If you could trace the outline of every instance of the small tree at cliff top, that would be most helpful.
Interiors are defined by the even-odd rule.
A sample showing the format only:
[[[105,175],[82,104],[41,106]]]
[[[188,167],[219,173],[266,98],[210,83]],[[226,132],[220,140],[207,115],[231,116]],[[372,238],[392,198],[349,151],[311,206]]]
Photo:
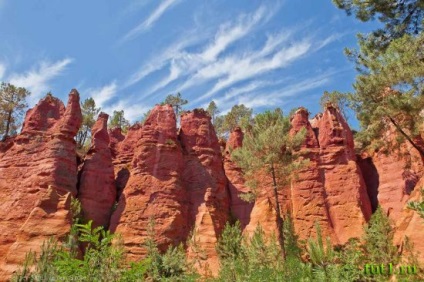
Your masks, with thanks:
[[[238,126],[245,128],[251,123],[253,110],[247,107],[243,104],[239,104],[241,105],[236,105],[232,107],[230,111],[225,115],[216,117],[214,125],[217,133],[221,137],[225,136]]]
[[[232,154],[232,158],[244,171],[246,180],[246,184],[252,188],[253,194],[258,194],[257,185],[255,177],[259,171],[264,171],[272,180],[272,188],[274,208],[275,208],[279,243],[283,250],[283,255],[285,258],[283,227],[283,219],[281,215],[281,210],[278,198],[278,190],[289,183],[291,172],[299,167],[299,163],[295,162],[297,155],[293,153],[302,142],[304,138],[304,130],[299,131],[295,136],[289,136],[290,122],[288,117],[284,116],[280,108],[273,111],[269,111],[256,115],[251,125],[247,126],[242,147],[235,150]]]
[[[212,124],[215,124],[216,117],[219,112],[218,108],[215,102],[213,101],[211,101],[206,110],[209,114],[211,116]]]
[[[95,119],[98,114],[101,108],[97,108],[95,102],[93,98],[86,98],[82,104],[81,102],[81,108],[83,119],[81,127],[77,135],[76,139],[77,143],[80,148],[84,146],[87,140],[91,133],[91,129],[95,122]]]
[[[24,109],[28,106],[25,100],[28,95],[31,93],[25,89],[21,87],[17,87],[9,83],[2,83],[0,87],[0,136],[4,136],[1,138],[5,138],[10,135],[10,132],[16,131],[19,126],[19,119],[23,113]]]
[[[178,120],[179,112],[180,114],[182,110],[182,106],[187,104],[188,102],[187,100],[182,98],[182,96],[179,92],[175,95],[173,95],[171,94],[167,96],[164,102],[164,104],[170,104],[173,108],[175,112],[177,118]]]
[[[125,133],[130,125],[129,121],[124,117],[124,110],[120,110],[122,111],[114,111],[109,123],[109,127],[113,128],[114,127],[122,128],[120,129]]]

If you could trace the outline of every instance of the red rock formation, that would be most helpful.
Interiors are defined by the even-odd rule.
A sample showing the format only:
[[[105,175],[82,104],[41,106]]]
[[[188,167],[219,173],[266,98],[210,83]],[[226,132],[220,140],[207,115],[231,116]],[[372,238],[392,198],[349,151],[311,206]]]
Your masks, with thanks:
[[[125,138],[125,137],[122,133],[122,132],[121,128],[117,127],[113,127],[115,128],[110,129],[108,133],[109,133],[109,137],[110,141],[109,145],[111,153],[113,159],[117,159],[116,158],[119,153],[119,145]]]
[[[25,253],[31,249],[36,251],[45,239],[54,234],[60,237],[68,231],[70,226],[69,205],[70,194],[75,196],[77,192],[76,187],[77,182],[76,145],[74,139],[82,120],[79,102],[79,93],[73,89],[69,95],[69,100],[66,109],[60,100],[48,95],[27,113],[21,134],[0,145],[0,207],[0,280],[4,280],[24,261]]]
[[[148,237],[147,232],[149,221],[154,220],[156,240],[162,251],[171,244],[175,245],[180,242],[185,242],[189,229],[187,218],[188,205],[186,192],[179,178],[183,168],[183,158],[180,145],[177,139],[177,132],[175,115],[171,106],[157,106],[152,110],[143,127],[141,127],[139,133],[141,137],[137,143],[130,169],[131,173],[127,184],[119,200],[118,206],[111,219],[111,230],[121,234],[124,239],[124,245],[127,251],[127,258],[132,261],[139,259],[146,255],[146,250],[142,245]],[[127,136],[123,143],[130,137]]]
[[[326,196],[329,213],[334,230],[338,238],[340,243],[344,243],[353,236],[361,236],[363,230],[362,226],[369,218],[371,214],[371,207],[364,180],[356,160],[352,133],[344,119],[335,107],[328,105],[324,113],[314,118],[311,124],[318,132],[318,138],[320,149],[320,166],[323,170],[325,181],[325,186]]]
[[[204,110],[195,110],[181,115],[181,123],[180,138],[184,154],[184,162],[182,178],[183,182],[187,189],[190,207],[189,214],[189,221],[194,229],[194,233],[199,240],[199,245],[205,252],[207,256],[207,263],[212,273],[216,274],[219,266],[215,246],[218,237],[222,231],[228,218],[229,212],[229,196],[226,189],[227,185],[227,181],[222,164],[222,156],[220,150],[220,146],[209,116]],[[190,248],[189,253],[190,258],[194,256],[194,250]],[[204,266],[198,266],[201,270]]]
[[[387,132],[383,138],[386,146],[390,146],[390,152],[387,151],[387,148],[381,148],[377,152],[363,153],[359,161],[363,164],[368,158],[368,163],[374,167],[375,172],[373,177],[369,176],[366,181],[374,181],[374,185],[371,184],[367,185],[370,192],[374,197],[374,203],[380,205],[390,218],[394,220],[398,219],[404,206],[408,199],[416,184],[423,174],[423,162],[418,151],[408,143],[404,143],[398,148],[393,144],[397,134],[394,128]],[[367,174],[367,168],[365,167],[363,169]]]
[[[115,174],[115,180],[117,189],[118,197],[119,198],[121,194],[127,183],[130,176],[131,166],[131,162],[134,156],[138,140],[142,138],[142,128],[141,124],[137,123],[129,128],[127,134],[123,136],[120,128],[115,128],[110,131],[110,135],[111,137],[109,146],[111,150]]]
[[[422,262],[424,261],[424,235],[422,231],[421,233],[424,223],[424,219],[415,211],[407,208],[407,205],[404,206],[398,217],[395,223],[396,226],[395,231],[394,243],[399,246],[401,246],[400,250],[405,254],[405,242],[407,237],[410,243],[412,243],[413,247],[412,251],[416,254],[419,261]],[[424,200],[421,194],[421,189],[424,189],[424,176],[417,184],[417,188],[412,192],[408,202],[411,201],[421,202]]]
[[[99,116],[92,129],[91,146],[84,160],[80,174],[78,198],[80,200],[84,216],[88,220],[93,220],[93,226],[101,226],[108,227],[110,218],[112,212],[112,208],[116,200],[116,190],[114,178],[114,170],[112,164],[112,159],[109,147],[109,136],[107,130],[107,125],[108,115],[102,112]]]
[[[328,236],[332,239],[333,244],[338,244],[338,239],[332,227],[332,222],[328,212],[328,208],[326,202],[325,179],[320,168],[320,151],[317,139],[311,125],[308,120],[309,114],[305,108],[299,108],[291,119],[292,127],[290,131],[290,136],[295,136],[298,132],[303,131],[306,136],[299,152],[300,156],[299,161],[309,160],[303,166],[300,170],[295,172],[295,176],[292,181],[291,189],[292,215],[293,221],[296,233],[299,235],[299,239],[304,240],[316,236],[316,228],[315,224],[319,222],[324,238]]]
[[[230,206],[231,212],[235,219],[239,220],[243,230],[250,221],[250,214],[253,208],[253,203],[249,203],[241,199],[239,196],[250,191],[250,189],[245,186],[245,182],[242,171],[231,159],[231,152],[236,149],[242,146],[243,137],[243,133],[240,127],[236,127],[231,133],[228,141],[226,145],[224,160],[224,167],[225,173],[228,179],[228,185],[230,196]]]

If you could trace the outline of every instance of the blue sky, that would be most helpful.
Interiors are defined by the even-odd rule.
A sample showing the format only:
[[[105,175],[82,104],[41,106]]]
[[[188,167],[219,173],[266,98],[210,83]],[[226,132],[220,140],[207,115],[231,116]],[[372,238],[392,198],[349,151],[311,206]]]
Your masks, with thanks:
[[[306,106],[313,115],[320,111],[319,100],[324,90],[351,91],[355,76],[354,65],[346,59],[343,53],[343,47],[356,47],[356,32],[368,32],[376,27],[373,23],[362,23],[335,8],[330,0],[277,1],[239,0],[226,1],[222,0],[171,0],[107,1],[93,0],[88,1],[0,0],[0,80],[28,88],[32,93],[29,104],[33,105],[49,91],[66,102],[70,89],[77,88],[82,98],[93,97],[102,110],[110,114],[115,110],[124,110],[127,118],[133,121],[139,120],[148,109],[164,100],[168,94],[179,92],[190,102],[185,108],[206,107],[211,100],[215,101],[222,113],[226,113],[233,105],[242,103],[258,112],[280,106],[286,112],[295,107]]]

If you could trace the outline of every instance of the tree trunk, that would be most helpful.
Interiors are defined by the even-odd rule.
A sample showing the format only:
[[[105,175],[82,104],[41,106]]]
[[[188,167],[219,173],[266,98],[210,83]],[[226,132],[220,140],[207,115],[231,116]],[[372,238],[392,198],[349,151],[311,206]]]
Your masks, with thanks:
[[[10,127],[12,116],[12,111],[10,111],[9,110],[8,115],[6,126],[6,130],[4,136],[5,139],[7,137],[9,133]]]
[[[422,159],[423,158],[424,160],[424,149],[417,145],[403,130],[395,121],[392,117],[389,116],[389,119],[391,122],[396,128],[408,141],[420,154]]]
[[[273,181],[273,189],[275,201],[276,216],[278,232],[278,236],[279,242],[281,246],[283,258],[285,261],[286,255],[284,241],[283,224],[284,224],[280,211],[280,205],[278,199],[278,193],[274,166],[275,165],[271,164],[271,169]]]

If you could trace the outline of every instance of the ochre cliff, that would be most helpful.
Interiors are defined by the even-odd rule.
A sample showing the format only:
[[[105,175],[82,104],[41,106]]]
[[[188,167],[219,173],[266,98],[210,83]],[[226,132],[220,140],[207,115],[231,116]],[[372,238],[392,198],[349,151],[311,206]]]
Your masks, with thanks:
[[[229,217],[229,195],[227,189],[227,181],[222,163],[222,157],[219,142],[209,116],[204,110],[198,110],[196,109],[181,115],[181,128],[179,134],[183,152],[183,163],[182,181],[187,190],[189,202],[189,225],[193,232],[190,240],[195,241],[199,247],[203,250],[207,257],[206,262],[203,264],[197,257],[199,251],[191,247],[189,249],[189,257],[195,259],[199,262],[197,266],[201,272],[210,270],[212,274],[216,274],[219,266],[215,245]]]
[[[346,243],[353,234],[360,236],[363,230],[362,226],[368,221],[371,215],[371,207],[365,183],[360,169],[356,161],[353,138],[352,132],[343,117],[338,110],[331,105],[328,105],[323,113],[316,116],[312,121],[312,126],[317,132],[320,149],[320,167],[323,173],[328,211],[332,225],[340,243]]]
[[[100,113],[98,118],[91,131],[91,146],[84,159],[80,174],[79,180],[78,199],[80,200],[84,218],[93,220],[93,227],[102,226],[108,228],[113,206],[114,206],[117,194],[114,177],[114,169],[113,169],[111,152],[108,147],[109,145],[109,136],[107,130],[107,125],[108,115],[104,113]]]
[[[68,104],[66,108],[60,100],[49,95],[44,98],[32,109],[27,112],[22,131],[18,136],[8,139],[0,144],[0,281],[4,281],[24,260],[26,254],[29,250],[38,251],[43,241],[54,235],[62,239],[70,229],[71,217],[69,211],[71,197],[76,195],[77,180],[76,145],[74,139],[82,120],[79,101],[79,93],[73,89],[69,95]]]
[[[110,229],[121,234],[124,239],[124,244],[130,260],[136,260],[141,258],[147,253],[143,245],[148,237],[153,235],[162,251],[171,244],[175,245],[185,240],[189,231],[188,220],[188,199],[187,192],[180,178],[183,168],[183,154],[178,140],[175,115],[171,106],[166,106],[156,106],[152,111],[142,127],[133,131],[139,133],[140,139],[135,138],[130,140],[128,136],[122,142],[115,160],[124,160],[128,158],[128,148],[133,148],[134,154],[131,163],[128,164],[129,178],[121,195],[116,209],[112,216]],[[149,222],[151,227],[149,231]]]
[[[250,191],[246,185],[242,170],[231,159],[232,152],[243,145],[243,131],[239,128],[234,129],[227,142],[219,142],[209,116],[205,111],[196,109],[182,114],[179,127],[173,109],[170,105],[156,106],[144,122],[131,126],[125,134],[118,127],[107,131],[107,115],[101,113],[92,129],[91,146],[78,167],[75,138],[82,120],[78,92],[72,89],[66,108],[59,99],[48,95],[27,113],[21,133],[0,143],[0,281],[6,280],[23,261],[27,251],[39,249],[43,241],[51,236],[62,238],[68,233],[71,223],[70,203],[73,197],[80,198],[85,218],[122,235],[129,262],[141,259],[147,254],[143,244],[151,236],[163,252],[168,246],[183,244],[189,257],[202,274],[216,274],[219,266],[215,245],[227,221],[240,220],[244,234],[252,233],[259,224],[267,234],[276,233],[276,216],[271,177],[258,170],[259,194],[253,203],[244,202],[239,196]],[[338,110],[329,104],[323,113],[310,120],[307,109],[299,108],[291,118],[291,135],[304,131],[305,139],[296,152],[305,163],[294,174],[289,185],[278,190],[278,200],[282,208],[282,217],[291,212],[295,229],[301,240],[316,236],[315,223],[319,223],[325,237],[329,236],[334,244],[342,244],[352,237],[360,237],[365,224],[378,204],[389,213],[396,231],[396,243],[402,248],[406,234],[415,245],[415,249],[424,254],[423,236],[414,230],[422,228],[423,221],[415,212],[405,208],[407,200],[420,200],[419,188],[423,186],[423,161],[406,145],[402,152],[403,157],[379,152],[356,154],[351,130]]]

